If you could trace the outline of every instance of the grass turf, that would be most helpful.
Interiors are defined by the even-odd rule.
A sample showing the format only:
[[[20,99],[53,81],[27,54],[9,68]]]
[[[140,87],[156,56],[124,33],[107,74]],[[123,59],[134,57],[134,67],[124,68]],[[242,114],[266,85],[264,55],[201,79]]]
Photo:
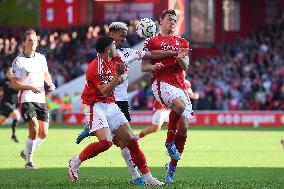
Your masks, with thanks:
[[[279,143],[284,134],[284,128],[260,128],[220,127],[195,127],[189,129],[189,139],[175,176],[175,183],[168,185],[162,188],[279,188],[283,188],[284,184],[284,152]],[[130,177],[123,160],[120,155],[120,150],[115,147],[108,151],[94,158],[83,163],[80,169],[78,183],[72,183],[67,176],[68,166],[68,159],[77,154],[88,144],[96,139],[93,137],[85,140],[79,145],[75,144],[75,139],[82,127],[51,126],[47,140],[36,150],[34,157],[35,164],[41,169],[35,170],[24,170],[24,161],[20,158],[19,153],[24,147],[27,130],[23,126],[18,128],[17,133],[20,143],[18,144],[12,142],[10,138],[11,132],[9,126],[0,127],[0,188],[142,188],[130,184]],[[165,174],[164,165],[169,159],[165,152],[164,141],[167,132],[163,130],[159,132],[148,136],[140,140],[140,145],[146,156],[153,175],[162,181]],[[138,133],[143,127],[135,127],[133,132]]]

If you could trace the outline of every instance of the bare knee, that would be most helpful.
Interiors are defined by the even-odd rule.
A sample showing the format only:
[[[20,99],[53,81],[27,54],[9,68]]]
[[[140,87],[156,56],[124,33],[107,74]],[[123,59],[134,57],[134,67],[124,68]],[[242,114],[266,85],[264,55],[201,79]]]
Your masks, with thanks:
[[[180,104],[174,108],[175,112],[180,115],[182,115],[182,114],[185,109],[185,105],[184,104]]]
[[[174,111],[181,116],[184,111],[186,107],[186,105],[180,98],[176,98],[172,103]]]

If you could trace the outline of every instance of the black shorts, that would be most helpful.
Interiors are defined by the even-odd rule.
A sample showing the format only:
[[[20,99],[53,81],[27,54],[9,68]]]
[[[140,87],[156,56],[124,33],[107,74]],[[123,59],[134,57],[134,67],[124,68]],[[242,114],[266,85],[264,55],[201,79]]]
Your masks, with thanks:
[[[46,122],[49,122],[49,111],[48,111],[46,103],[27,102],[23,102],[20,107],[22,116],[25,122],[29,121],[30,120],[34,117],[35,117],[39,120]]]
[[[1,115],[5,116],[7,119],[11,113],[15,110],[17,109],[17,104],[12,103],[8,102],[1,101],[3,102],[1,103],[2,107],[1,109],[2,109]]]
[[[115,103],[117,104],[121,111],[125,116],[129,123],[131,120],[129,110],[129,108],[128,101],[116,101]]]

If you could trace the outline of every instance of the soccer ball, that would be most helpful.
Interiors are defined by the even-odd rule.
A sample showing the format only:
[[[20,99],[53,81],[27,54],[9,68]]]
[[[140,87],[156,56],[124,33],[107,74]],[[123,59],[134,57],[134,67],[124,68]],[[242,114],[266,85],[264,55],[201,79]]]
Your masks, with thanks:
[[[150,19],[148,18],[144,18],[140,20],[139,20],[137,24],[136,25],[136,33],[142,38],[149,38],[156,34],[157,28],[156,24]]]

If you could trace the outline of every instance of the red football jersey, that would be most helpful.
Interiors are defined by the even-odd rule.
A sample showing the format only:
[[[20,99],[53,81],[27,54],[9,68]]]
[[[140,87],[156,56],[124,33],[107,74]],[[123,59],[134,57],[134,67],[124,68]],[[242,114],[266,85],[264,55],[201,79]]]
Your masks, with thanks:
[[[184,81],[184,75],[183,70],[180,66],[177,57],[170,57],[165,58],[161,59],[153,60],[151,62],[153,65],[159,62],[163,63],[164,67],[154,72],[153,73],[152,83],[154,79],[155,80],[162,81],[170,84],[178,88],[185,90],[186,88]],[[189,44],[187,40],[183,38],[175,36],[163,36],[159,34],[159,35],[153,37],[148,39],[145,43],[144,46],[144,50],[148,51],[157,50],[170,50],[177,51],[182,48],[189,48]]]
[[[162,105],[155,99],[154,98],[153,104],[153,108],[154,110],[158,109],[167,110],[168,108]]]
[[[116,73],[115,67],[116,63],[116,62],[121,58],[117,56],[110,61],[108,63],[98,56],[89,64],[86,74],[86,79],[87,83],[81,96],[81,98],[83,102],[83,104],[91,105],[98,102],[108,103],[112,103],[115,102],[114,92],[110,95],[106,97],[103,96],[97,87],[97,85],[105,84],[110,82],[113,78]]]

